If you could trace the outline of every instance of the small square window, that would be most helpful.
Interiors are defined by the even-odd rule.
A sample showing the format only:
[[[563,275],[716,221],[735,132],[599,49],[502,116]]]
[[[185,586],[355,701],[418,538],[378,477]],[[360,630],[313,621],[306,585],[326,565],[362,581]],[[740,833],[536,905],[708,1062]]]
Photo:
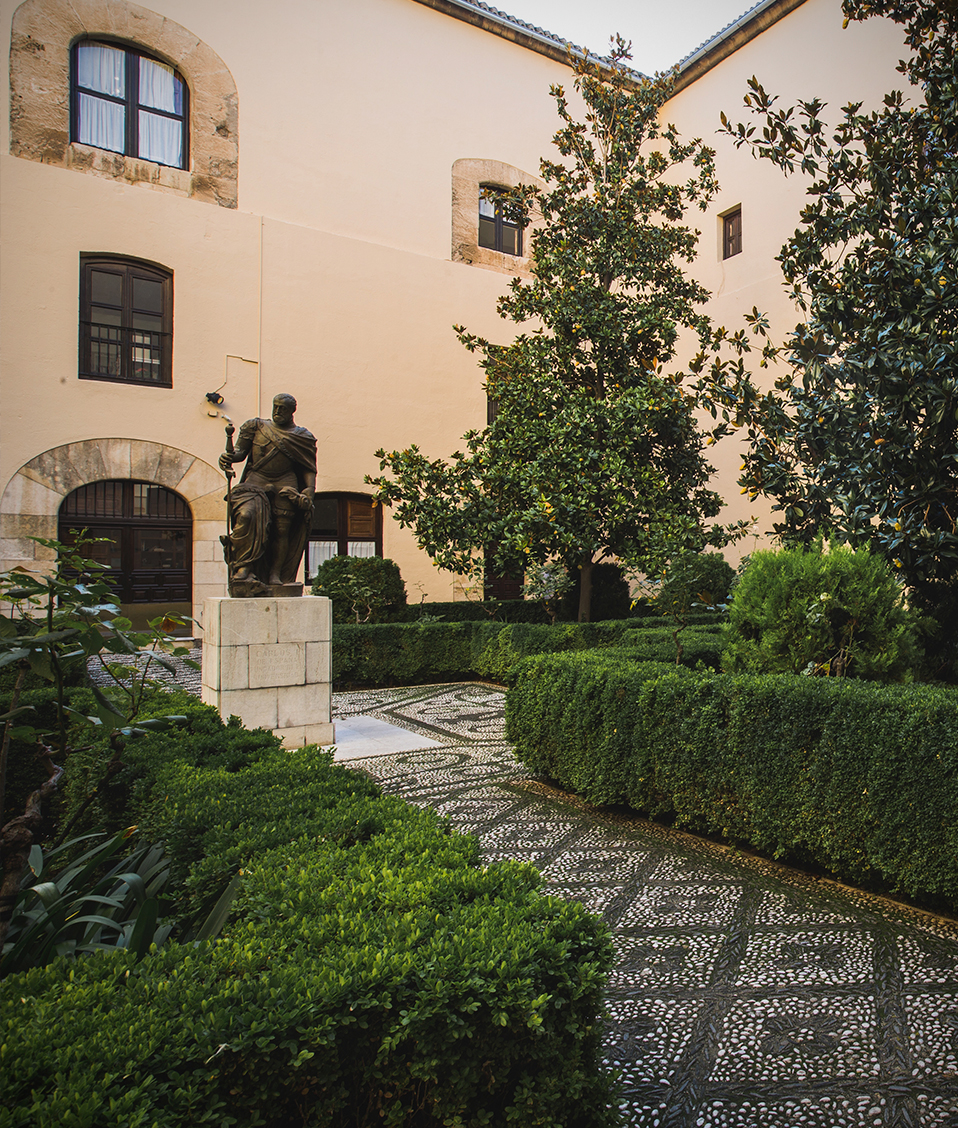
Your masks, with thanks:
[[[741,207],[722,216],[723,230],[723,259],[727,259],[742,252],[742,216]]]
[[[382,507],[373,505],[373,499],[367,495],[323,494],[314,498],[312,518],[307,551],[307,575],[313,576],[320,564],[336,555],[363,557],[381,556],[383,551],[382,528]]]

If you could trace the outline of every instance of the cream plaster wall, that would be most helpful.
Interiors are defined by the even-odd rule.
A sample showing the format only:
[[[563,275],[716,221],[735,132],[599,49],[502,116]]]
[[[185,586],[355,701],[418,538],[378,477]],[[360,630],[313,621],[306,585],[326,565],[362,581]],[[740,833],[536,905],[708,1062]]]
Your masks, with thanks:
[[[717,132],[723,110],[732,122],[748,121],[743,103],[750,76],[756,76],[770,95],[777,94],[782,108],[817,97],[828,103],[826,119],[837,123],[842,105],[863,99],[866,108],[877,108],[887,90],[902,88],[903,79],[894,69],[905,51],[900,27],[886,20],[875,19],[843,29],[840,0],[808,0],[669,101],[662,114],[686,136],[700,136],[716,150],[717,173],[722,189],[706,214],[696,212],[691,221],[701,230],[700,251],[692,272],[713,295],[707,311],[716,323],[732,331],[746,327],[742,316],[754,307],[769,314],[773,340],[781,342],[800,317],[784,291],[780,266],[773,260],[798,223],[808,181],[799,173],[786,178],[768,162],[758,161]],[[731,438],[708,449],[726,505],[723,519],[757,518],[757,530],[771,528],[768,504],[749,504],[736,487],[742,449],[738,441]],[[740,203],[743,217],[743,250],[738,256],[722,261],[721,216]],[[753,369],[762,386],[769,386],[784,368],[783,363],[763,372],[755,359]],[[752,552],[757,543],[752,537],[740,544],[738,552]],[[737,551],[725,553],[732,560]]]
[[[0,492],[8,559],[21,559],[30,516],[47,529],[57,488],[25,470],[48,452],[86,443],[80,464],[93,475],[97,444],[115,461],[116,442],[153,444],[212,468],[223,445],[223,419],[210,417],[204,393],[218,388],[226,399],[221,410],[236,421],[267,412],[274,393],[289,390],[300,400],[297,419],[319,438],[318,490],[363,491],[363,475],[379,470],[373,451],[416,443],[432,458],[460,447],[461,434],[486,420],[481,372],[451,332],[454,321],[501,342],[511,334],[493,308],[509,276],[451,260],[453,165],[468,157],[536,171],[557,124],[548,86],[571,78],[562,65],[411,0],[286,0],[264,19],[262,6],[247,0],[158,0],[151,7],[195,36],[228,67],[238,98],[239,164],[237,209],[10,155],[9,106],[0,111],[0,191],[2,195],[0,282]],[[839,0],[807,0],[806,4],[671,101],[667,115],[685,134],[712,137],[721,108],[736,112],[749,74],[758,73],[788,98],[818,93],[834,102],[889,86],[897,32],[880,22],[840,33]],[[173,389],[76,379],[79,254],[112,253],[155,261],[174,271]],[[778,327],[789,323],[772,257],[793,226],[802,190],[716,138],[724,194],[700,224],[705,232],[696,271],[714,292],[713,315],[731,326],[754,304],[771,311]],[[188,496],[199,528],[193,596],[224,594],[215,528],[226,518],[218,486]],[[411,598],[453,598],[455,578],[440,573],[387,514],[383,550],[401,566]],[[743,204],[745,252],[723,265],[716,250],[717,214],[739,201]],[[718,448],[719,487],[738,516],[737,452],[733,444]],[[0,34],[8,41],[15,3],[0,0]]]
[[[270,9],[268,21],[256,0],[164,0],[152,5],[205,41],[227,64],[238,89],[240,128],[240,208],[288,222],[445,259],[449,254],[449,181],[452,162],[461,157],[487,157],[536,172],[557,123],[548,90],[552,82],[567,82],[569,69],[521,47],[409,0],[286,0]]]
[[[273,36],[262,35],[260,6],[216,0],[167,0],[153,7],[222,59],[236,84],[240,138],[239,208],[234,211],[121,179],[113,180],[10,155],[0,154],[3,350],[0,360],[0,487],[19,502],[50,483],[22,486],[26,466],[50,450],[85,444],[81,470],[96,479],[92,450],[118,436],[177,449],[211,467],[223,445],[223,419],[210,417],[204,393],[219,388],[234,422],[267,412],[274,393],[287,389],[299,397],[298,419],[319,438],[319,490],[363,491],[363,476],[379,471],[373,451],[417,442],[432,456],[449,455],[467,429],[485,423],[481,372],[451,331],[454,321],[503,341],[511,332],[493,310],[509,276],[451,261],[453,163],[462,158],[483,158],[534,170],[556,123],[547,87],[569,73],[558,64],[407,0],[355,0],[349,4],[291,0],[272,14]],[[128,386],[76,378],[79,254],[112,253],[156,261],[174,272],[173,389]],[[399,562],[412,597],[452,598],[455,584],[416,549],[412,534],[386,517],[383,550]],[[198,601],[223,579],[213,525],[225,521],[224,504],[211,494],[195,519],[214,523],[200,531],[193,580]],[[34,516],[50,534],[51,496],[37,510],[7,511],[6,559],[24,560],[23,532]],[[1,25],[8,37],[16,5],[3,0]],[[10,147],[9,112],[1,113],[4,149]]]

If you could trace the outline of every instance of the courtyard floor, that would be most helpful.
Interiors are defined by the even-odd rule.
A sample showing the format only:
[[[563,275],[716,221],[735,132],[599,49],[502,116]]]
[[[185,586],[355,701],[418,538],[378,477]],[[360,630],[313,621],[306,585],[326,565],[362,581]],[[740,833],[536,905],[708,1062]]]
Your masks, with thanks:
[[[605,1056],[621,1075],[623,1111],[630,1126],[667,1128],[958,1128],[958,923],[708,842],[618,811],[595,808],[526,774],[504,736],[504,690],[485,684],[467,683],[333,694],[337,759],[372,776],[385,791],[449,817],[454,828],[478,836],[486,863],[514,857],[537,865],[549,894],[576,899],[605,919],[614,933],[617,955],[607,997]],[[181,668],[177,684],[198,694],[199,673]],[[90,663],[94,681],[107,680]]]
[[[526,775],[504,737],[504,691],[487,685],[461,684],[333,694],[339,758],[372,776],[387,792],[449,816],[455,829],[478,835],[486,862],[517,857],[540,869],[548,892],[580,901],[605,919],[615,934],[618,957],[608,992],[606,1059],[620,1071],[628,1124],[666,1128],[859,1128],[958,1128],[958,924],[613,811],[591,807]]]

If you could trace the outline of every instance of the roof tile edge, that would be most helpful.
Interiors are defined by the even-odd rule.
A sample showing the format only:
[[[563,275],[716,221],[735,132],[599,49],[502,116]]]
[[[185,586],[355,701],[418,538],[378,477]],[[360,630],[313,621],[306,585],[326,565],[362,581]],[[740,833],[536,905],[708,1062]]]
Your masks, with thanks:
[[[802,4],[806,0],[761,0],[676,65],[673,95],[686,88],[730,55]],[[415,0],[421,4],[505,38],[523,47],[544,55],[565,65],[570,65],[570,50],[573,57],[582,57],[586,51],[556,35],[511,16],[479,0]]]
[[[803,4],[807,0],[761,0],[677,64],[672,96],[689,86],[726,58]]]

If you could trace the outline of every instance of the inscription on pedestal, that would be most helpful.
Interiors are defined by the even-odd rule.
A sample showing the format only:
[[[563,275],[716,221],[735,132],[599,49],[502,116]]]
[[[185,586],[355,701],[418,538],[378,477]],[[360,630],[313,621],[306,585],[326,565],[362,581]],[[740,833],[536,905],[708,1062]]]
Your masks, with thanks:
[[[249,650],[249,688],[277,686],[301,685],[306,681],[305,643],[279,643],[270,645],[250,645]]]

